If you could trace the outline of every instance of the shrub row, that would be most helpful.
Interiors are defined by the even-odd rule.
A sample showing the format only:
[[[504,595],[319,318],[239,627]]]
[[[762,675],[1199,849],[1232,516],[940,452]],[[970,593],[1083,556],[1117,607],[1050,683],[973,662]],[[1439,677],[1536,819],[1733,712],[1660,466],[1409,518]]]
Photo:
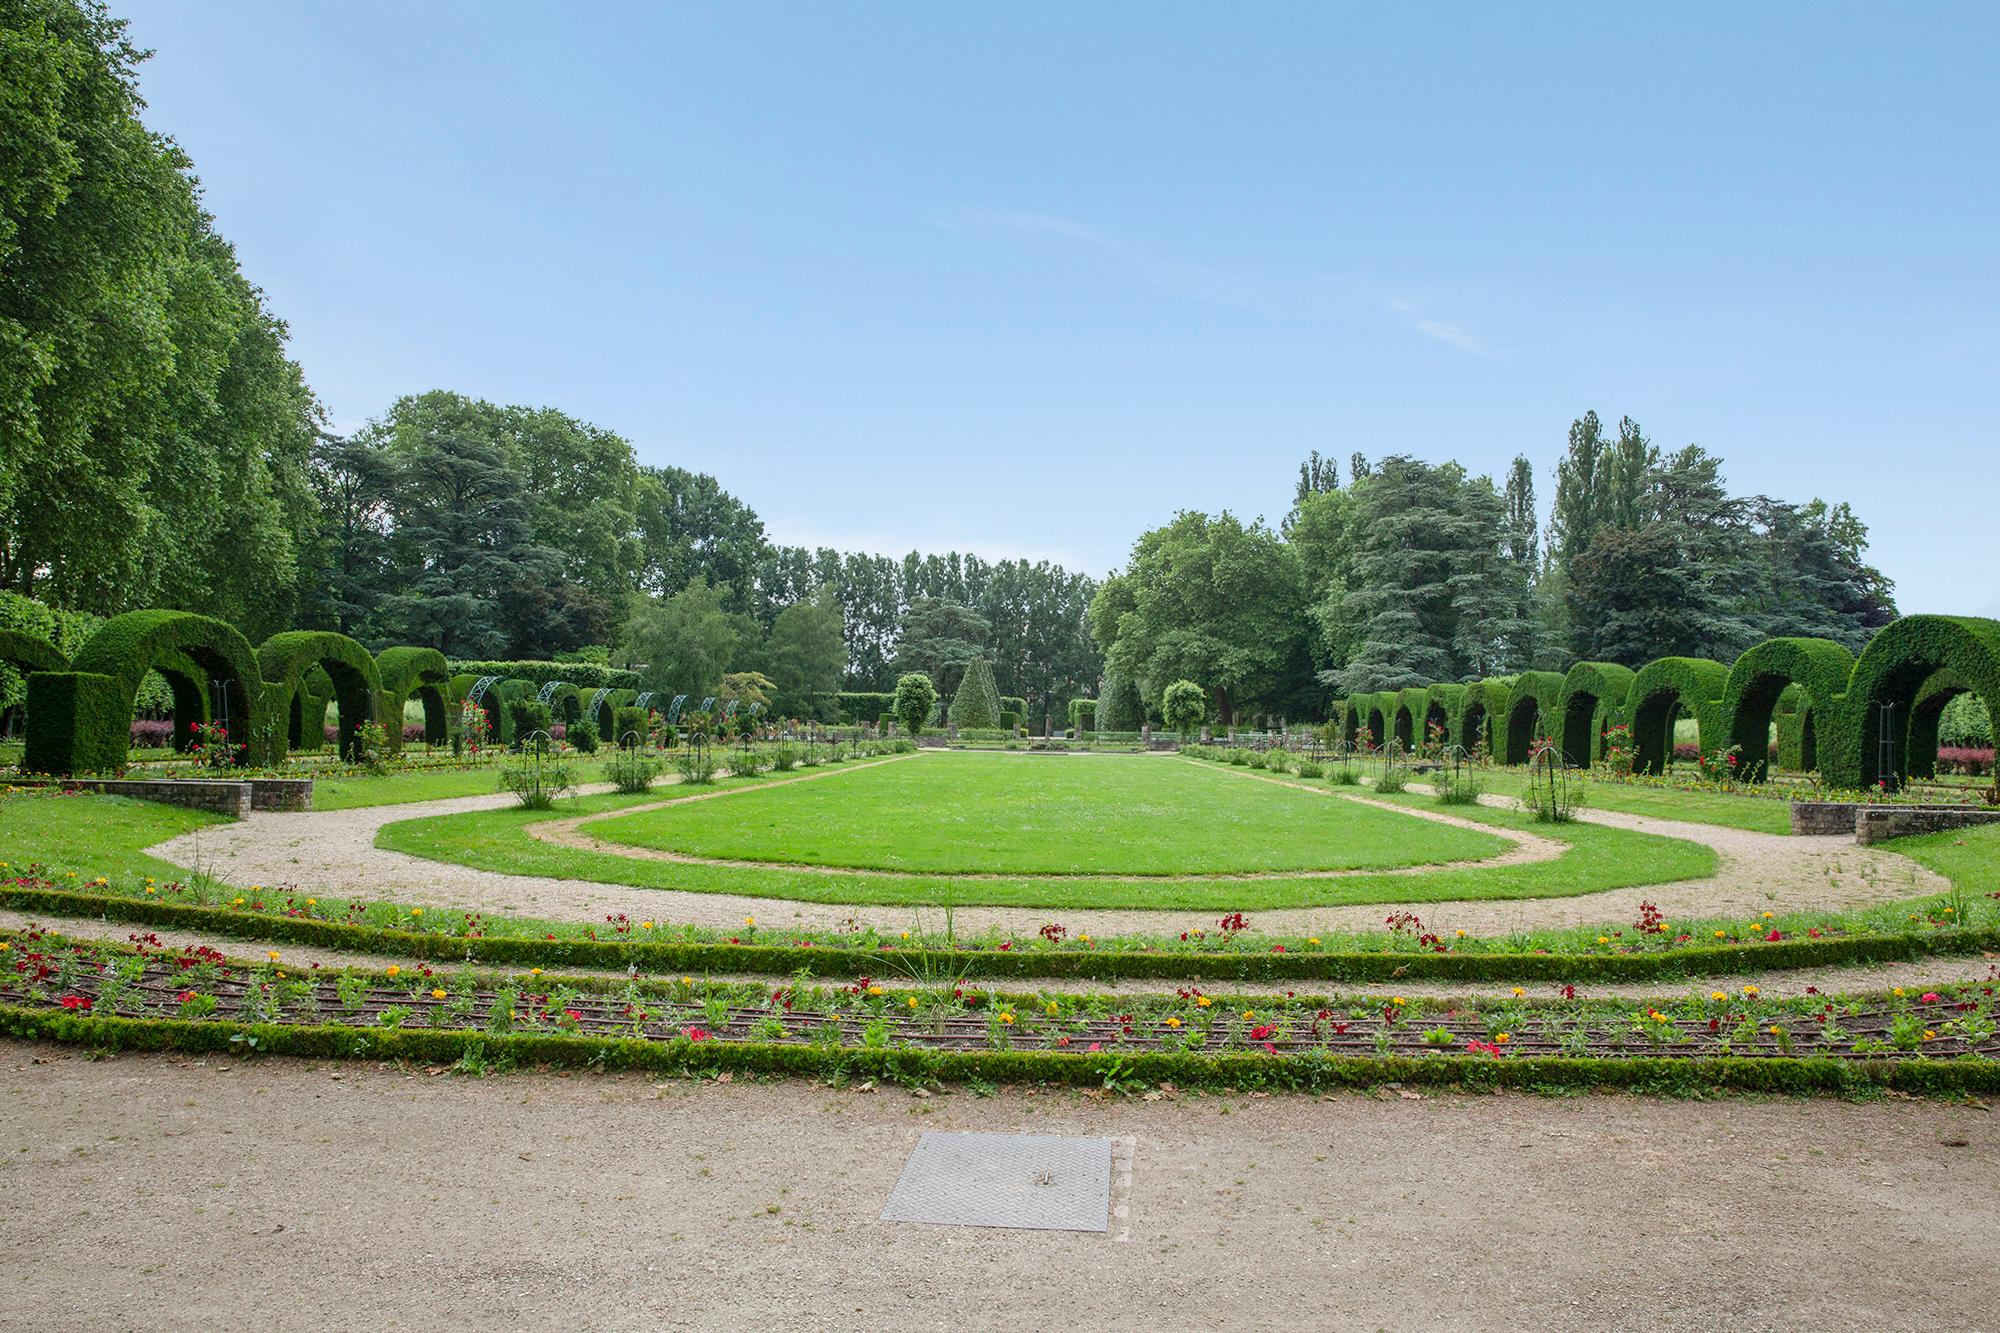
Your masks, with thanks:
[[[1315,1092],[1393,1084],[1474,1091],[1615,1089],[1675,1096],[1721,1092],[1847,1095],[1882,1089],[1927,1096],[2000,1092],[2000,1062],[1976,1058],[1835,1060],[1830,1058],[1742,1057],[1696,1060],[1665,1057],[1491,1058],[1129,1051],[1087,1053],[1041,1050],[942,1051],[785,1043],[643,1039],[326,1025],[254,1024],[165,1018],[81,1017],[67,1011],[0,1006],[0,1033],[18,1039],[54,1041],[96,1050],[280,1055],[311,1059],[361,1059],[447,1065],[475,1056],[489,1064],[628,1070],[689,1075],[720,1072],[821,1077],[834,1074],[916,1085],[970,1081],[1093,1087],[1170,1082],[1181,1088]]]

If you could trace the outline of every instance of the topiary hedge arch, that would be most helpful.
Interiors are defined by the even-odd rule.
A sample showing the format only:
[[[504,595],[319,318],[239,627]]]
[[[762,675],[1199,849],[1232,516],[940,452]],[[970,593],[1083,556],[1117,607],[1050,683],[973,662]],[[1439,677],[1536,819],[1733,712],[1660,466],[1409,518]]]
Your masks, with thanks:
[[[316,669],[327,677],[338,712],[338,754],[349,759],[356,757],[358,732],[363,724],[383,719],[381,682],[375,659],[362,645],[347,636],[328,631],[288,631],[271,636],[256,650],[263,676],[267,709],[278,721],[252,750],[256,762],[278,763],[291,747],[317,748],[322,739],[318,729],[324,726],[324,710],[313,716],[307,702],[320,697],[307,679]],[[400,735],[400,712],[395,727]]]
[[[1624,721],[1623,709],[1636,673],[1630,667],[1608,662],[1577,662],[1566,672],[1559,702],[1560,729],[1557,734],[1566,763],[1587,766],[1602,756],[1606,747],[1603,733],[1608,727]]]
[[[1525,764],[1536,741],[1556,739],[1562,715],[1561,702],[1565,677],[1560,673],[1545,671],[1526,671],[1517,675],[1510,686],[1505,709],[1504,743],[1499,758],[1501,763],[1511,765]]]
[[[483,733],[476,736],[468,734],[467,740],[483,744],[511,745],[513,738],[512,720],[505,705],[507,680],[500,676],[459,673],[451,677],[450,690],[462,713],[468,708],[475,709],[485,718]]]
[[[1877,633],[1855,663],[1845,696],[1838,705],[1836,726],[1830,716],[1817,730],[1822,774],[1835,785],[1866,788],[1879,782],[1894,790],[1907,775],[1911,720],[1925,685],[1941,673],[1948,673],[1965,690],[1978,695],[1991,710],[2000,711],[2000,622],[1983,618],[1919,615],[1900,618]]]
[[[1801,736],[1810,724],[1818,750],[1840,699],[1848,689],[1855,660],[1848,648],[1829,640],[1805,637],[1779,637],[1758,644],[1741,655],[1730,669],[1723,697],[1722,713],[1727,741],[1740,751],[1739,770],[1744,780],[1761,781],[1767,777],[1772,717],[1780,699],[1790,689],[1799,702]]]
[[[1484,679],[1466,687],[1460,697],[1457,710],[1450,720],[1451,741],[1471,752],[1478,752],[1483,744],[1486,754],[1498,757],[1503,750],[1504,728],[1513,681],[1512,677]]]
[[[1664,657],[1648,663],[1633,676],[1625,702],[1624,716],[1632,732],[1635,755],[1634,771],[1646,774],[1663,774],[1672,760],[1676,714],[1684,711],[1697,722],[1699,748],[1704,753],[1723,747],[1722,739],[1728,732],[1723,705],[1730,669],[1715,660],[1686,657]]]
[[[1428,687],[1410,687],[1387,693],[1387,697],[1392,700],[1391,709],[1393,734],[1405,753],[1414,753],[1421,744],[1423,721],[1427,712],[1429,693]]]
[[[452,673],[442,652],[429,647],[401,646],[386,649],[375,658],[381,689],[383,721],[389,731],[392,748],[401,748],[405,704],[414,698],[422,704],[424,716],[424,741],[432,746],[446,744],[450,737],[451,685]]]
[[[1945,706],[1954,698],[1972,692],[1968,683],[1954,672],[1942,671],[1930,677],[1919,690],[1911,708],[1906,740],[1904,773],[1911,777],[1935,777],[1940,722]]]
[[[1353,702],[1357,710],[1359,728],[1368,732],[1367,741],[1370,748],[1379,749],[1391,738],[1390,727],[1394,716],[1396,697],[1395,692],[1374,692],[1356,696]]]
[[[1455,683],[1432,685],[1427,691],[1422,721],[1419,731],[1419,746],[1429,746],[1434,729],[1440,748],[1454,744],[1454,722],[1468,690],[1467,686]]]
[[[67,671],[40,671],[29,676],[27,753],[23,765],[31,771],[67,773],[121,769],[126,761],[134,701],[148,670],[162,669],[164,675],[182,661],[201,670],[206,691],[219,705],[214,720],[227,728],[232,745],[254,744],[264,722],[263,688],[256,655],[234,626],[210,617],[170,610],[145,610],[123,613],[105,622],[80,648]],[[183,730],[184,715],[195,704],[176,686],[176,731]]]

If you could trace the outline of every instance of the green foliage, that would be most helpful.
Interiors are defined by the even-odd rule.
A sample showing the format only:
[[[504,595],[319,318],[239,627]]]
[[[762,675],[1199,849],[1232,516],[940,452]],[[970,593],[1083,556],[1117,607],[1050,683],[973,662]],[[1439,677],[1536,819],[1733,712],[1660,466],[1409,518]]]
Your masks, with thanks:
[[[1190,680],[1181,679],[1170,684],[1163,690],[1161,708],[1163,721],[1168,728],[1177,732],[1184,740],[1191,738],[1207,716],[1207,697],[1201,687]]]
[[[359,727],[372,720],[392,721],[400,739],[401,707],[392,715],[381,709],[382,690],[376,661],[361,645],[341,634],[315,631],[289,631],[269,637],[256,651],[263,681],[264,708],[274,717],[289,720],[295,701],[300,701],[301,725],[297,735],[284,725],[272,726],[264,739],[253,738],[252,763],[280,763],[291,743],[316,750],[321,743],[320,728],[324,707],[316,715],[302,705],[301,693],[306,690],[308,673],[317,668],[327,676],[339,706],[339,752],[344,759],[355,756]]]
[[[77,672],[40,672],[28,676],[28,712],[23,767],[30,772],[66,774],[103,773],[122,769],[126,760],[132,709],[122,681],[107,675]]]
[[[400,721],[404,714],[404,705],[415,696],[424,699],[426,742],[435,745],[444,743],[449,737],[452,700],[450,696],[451,669],[445,657],[435,649],[401,646],[388,648],[376,656],[375,664],[381,691],[381,714],[391,726],[391,744],[399,748],[402,741]]]
[[[1086,732],[1096,730],[1096,713],[1097,705],[1095,700],[1079,697],[1070,700],[1068,706],[1068,721],[1071,731],[1079,736]]]
[[[673,762],[682,783],[688,785],[708,785],[715,781],[720,766],[713,747],[705,744],[689,744],[675,752]]]
[[[645,744],[649,735],[649,714],[647,710],[636,707],[622,706],[615,710],[614,734],[608,738],[615,745]]]
[[[665,767],[660,760],[640,749],[634,747],[614,749],[604,766],[606,779],[612,783],[620,793],[635,794],[647,791],[657,779]]]
[[[580,690],[594,690],[598,688],[635,689],[641,684],[638,672],[588,662],[525,660],[465,660],[453,659],[452,668],[455,673],[478,675],[497,675],[510,679],[530,681],[538,686],[555,681],[567,682]],[[388,652],[421,652],[425,650],[393,649]]]
[[[991,729],[999,726],[1000,715],[999,700],[990,663],[983,657],[973,658],[965,668],[959,687],[950,704],[949,720],[961,729]]]
[[[1783,636],[1762,642],[1740,655],[1731,667],[1721,706],[1728,744],[1738,747],[1747,761],[1744,778],[1760,781],[1765,775],[1771,722],[1781,698],[1791,696],[1801,712],[1811,712],[1822,731],[1837,715],[1837,701],[1846,693],[1854,665],[1854,655],[1841,644],[1822,639]]]
[[[594,753],[599,746],[599,738],[594,723],[587,719],[579,719],[566,725],[565,741],[580,753]]]
[[[1725,744],[1726,729],[1723,699],[1729,681],[1729,669],[1720,663],[1699,658],[1665,657],[1648,663],[1631,679],[1622,716],[1631,729],[1635,752],[1633,771],[1654,776],[1665,772],[1672,758],[1675,716],[1682,712],[1696,720],[1700,747],[1705,751]]]
[[[896,683],[892,710],[895,718],[912,739],[920,735],[937,704],[937,691],[930,677],[921,673],[912,672],[902,675]]]
[[[568,761],[553,753],[543,753],[536,749],[529,749],[502,763],[499,775],[501,788],[517,797],[522,808],[530,810],[552,809],[557,798],[575,793],[576,785],[575,767]]]
[[[1558,697],[1555,725],[1551,732],[1567,762],[1587,767],[1602,755],[1603,733],[1608,726],[1625,721],[1624,708],[1635,673],[1628,667],[1608,662],[1578,662],[1566,674]]]
[[[548,733],[552,725],[551,711],[547,706],[531,696],[523,697],[518,696],[506,699],[505,705],[515,745],[526,746],[531,736],[538,732]]]
[[[1871,640],[1856,661],[1844,700],[1818,727],[1819,768],[1829,782],[1839,786],[1869,787],[1881,782],[1893,790],[1909,770],[1907,748],[1916,721],[1917,701],[1927,681],[1946,672],[1962,687],[1981,698],[1990,709],[2000,705],[2000,621],[1971,617],[1919,615],[1898,619]],[[1894,705],[1887,717],[1892,766],[1883,766],[1880,743],[1884,721],[1883,705]],[[1931,709],[1925,724],[1934,747],[1937,709]]]

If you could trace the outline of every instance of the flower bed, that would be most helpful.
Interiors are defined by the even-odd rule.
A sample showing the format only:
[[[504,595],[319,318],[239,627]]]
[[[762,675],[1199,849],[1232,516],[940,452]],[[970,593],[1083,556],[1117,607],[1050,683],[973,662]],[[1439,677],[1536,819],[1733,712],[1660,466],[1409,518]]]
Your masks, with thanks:
[[[670,1067],[674,1064],[821,1072],[895,1058],[934,1078],[981,1072],[1056,1082],[1173,1078],[1195,1085],[1359,1083],[1386,1080],[1630,1085],[1648,1078],[1699,1086],[1844,1090],[1872,1084],[1917,1088],[2000,1089],[2000,1006],[1993,983],[1877,997],[1818,997],[1766,1002],[1753,986],[1655,1005],[1511,996],[1492,1001],[1346,1000],[1307,996],[1212,996],[1188,987],[1171,996],[1049,996],[982,991],[959,983],[897,989],[863,978],[848,986],[742,986],[680,980],[615,982],[395,967],[378,971],[290,969],[276,951],[254,965],[209,951],[103,946],[29,932],[0,937],[0,1027],[11,1033],[111,1046],[433,1059],[493,1042],[521,1060]],[[1528,1077],[1439,1072],[1441,1067],[1527,1067]]]

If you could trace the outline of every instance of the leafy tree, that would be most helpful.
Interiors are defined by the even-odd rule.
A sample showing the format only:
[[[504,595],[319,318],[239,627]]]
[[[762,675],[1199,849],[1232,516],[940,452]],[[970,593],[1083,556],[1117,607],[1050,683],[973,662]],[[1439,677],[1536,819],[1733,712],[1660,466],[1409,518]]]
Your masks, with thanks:
[[[1165,725],[1179,733],[1183,740],[1189,739],[1201,725],[1207,714],[1205,692],[1194,682],[1183,679],[1166,686],[1162,697],[1161,714]]]
[[[759,671],[727,672],[722,678],[719,697],[725,701],[734,701],[742,705],[756,705],[769,709],[776,687],[772,680]]]
[[[642,593],[633,595],[618,643],[618,654],[625,663],[638,669],[648,689],[670,694],[688,694],[697,699],[716,694],[740,639],[739,624],[722,607],[722,592],[698,576],[694,582],[664,601]]]
[[[775,708],[786,716],[830,720],[833,715],[833,695],[839,691],[848,662],[841,613],[830,592],[824,591],[813,600],[795,603],[778,613],[764,644],[764,662],[775,687]]]
[[[1146,711],[1139,683],[1123,673],[1116,663],[1107,662],[1105,669],[1096,717],[1097,728],[1106,731],[1135,731],[1140,729],[1146,720]]]
[[[982,659],[990,628],[985,618],[964,605],[925,595],[912,603],[904,616],[896,658],[897,665],[905,672],[920,672],[935,682],[942,691],[953,692],[971,662]]]
[[[1260,522],[1246,525],[1227,512],[1213,519],[1202,513],[1182,512],[1168,526],[1145,533],[1135,545],[1118,598],[1129,598],[1132,609],[1118,615],[1114,640],[1098,640],[1110,664],[1129,677],[1151,680],[1199,678],[1209,682],[1217,715],[1227,723],[1237,705],[1258,700],[1276,702],[1304,676],[1306,637],[1297,560],[1281,538]],[[1090,615],[1094,629],[1109,619],[1110,607]]]
[[[961,682],[951,701],[948,717],[955,726],[968,729],[991,729],[999,726],[1000,702],[991,667],[985,658],[975,658],[965,668]]]
[[[902,674],[896,683],[891,709],[893,715],[913,739],[921,734],[937,704],[938,693],[930,677],[920,672]]]

